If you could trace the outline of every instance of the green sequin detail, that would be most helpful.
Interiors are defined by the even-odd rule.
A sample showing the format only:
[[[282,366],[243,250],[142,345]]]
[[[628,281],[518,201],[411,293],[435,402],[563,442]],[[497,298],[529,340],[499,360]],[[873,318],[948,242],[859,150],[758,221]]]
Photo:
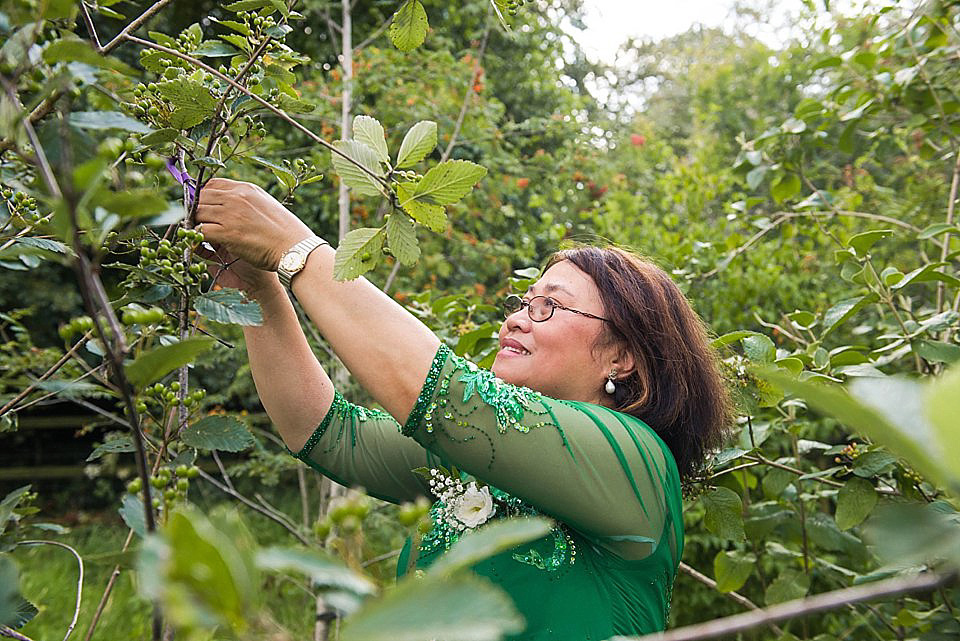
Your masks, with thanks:
[[[529,389],[505,383],[488,370],[480,368],[465,359],[460,358],[455,361],[455,369],[464,372],[457,380],[464,384],[462,403],[466,404],[475,393],[487,404],[494,408],[499,432],[504,433],[510,426],[522,431],[529,431],[528,427],[521,425],[520,421],[533,402],[542,402],[542,394]]]
[[[414,435],[424,417],[428,413],[432,398],[442,369],[448,356],[452,354],[451,350],[445,345],[441,344],[433,359],[424,384],[416,403],[407,420],[401,429],[401,433],[407,436]]]
[[[381,410],[364,408],[348,402],[339,392],[335,391],[332,403],[325,417],[309,438],[302,449],[297,453],[289,452],[297,459],[306,462],[312,451],[328,429],[333,420],[337,418],[342,430],[345,424],[354,425],[359,422],[363,422],[369,419],[391,418],[389,414]]]

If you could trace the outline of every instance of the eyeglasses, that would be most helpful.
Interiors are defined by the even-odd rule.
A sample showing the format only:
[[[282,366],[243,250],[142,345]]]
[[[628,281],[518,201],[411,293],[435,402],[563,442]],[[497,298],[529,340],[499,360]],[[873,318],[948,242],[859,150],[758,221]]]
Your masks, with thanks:
[[[503,311],[507,317],[526,307],[528,315],[533,322],[544,322],[552,318],[556,309],[566,310],[584,316],[608,322],[613,322],[608,319],[561,305],[551,298],[544,296],[536,296],[526,301],[517,295],[508,295],[503,302]]]

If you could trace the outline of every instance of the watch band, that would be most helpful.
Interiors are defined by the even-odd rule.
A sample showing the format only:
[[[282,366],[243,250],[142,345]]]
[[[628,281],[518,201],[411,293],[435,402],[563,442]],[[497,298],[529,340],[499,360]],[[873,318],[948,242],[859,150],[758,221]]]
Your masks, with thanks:
[[[310,236],[298,242],[282,255],[277,270],[280,281],[287,288],[291,287],[292,278],[303,269],[306,264],[309,254],[318,247],[330,244],[316,236]]]

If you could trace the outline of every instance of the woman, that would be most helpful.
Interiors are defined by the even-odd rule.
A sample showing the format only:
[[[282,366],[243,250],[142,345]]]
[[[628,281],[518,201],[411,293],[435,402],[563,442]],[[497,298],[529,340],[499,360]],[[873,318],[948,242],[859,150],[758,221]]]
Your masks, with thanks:
[[[558,522],[551,535],[478,564],[474,569],[507,590],[526,621],[523,641],[604,639],[617,634],[640,634],[665,629],[672,587],[684,543],[679,479],[696,471],[707,452],[718,444],[728,417],[728,401],[701,323],[679,290],[661,270],[621,250],[586,247],[558,252],[525,296],[508,298],[492,374],[452,354],[424,325],[365,279],[337,283],[332,277],[334,250],[273,198],[254,185],[215,178],[203,189],[196,219],[205,238],[236,261],[221,277],[222,285],[242,288],[263,307],[264,325],[244,328],[253,376],[264,407],[296,457],[344,484],[361,485],[372,495],[395,502],[412,500],[428,491],[437,499],[430,512],[435,524],[416,553],[416,567],[426,567],[467,530],[500,516],[544,513]],[[387,412],[371,411],[348,403],[338,393],[312,353],[277,273],[278,266],[305,310],[349,370]],[[442,471],[453,466],[470,476],[450,478]],[[429,467],[429,483],[411,471]],[[306,239],[309,252],[288,251]],[[406,549],[399,565],[402,574],[412,551]]]

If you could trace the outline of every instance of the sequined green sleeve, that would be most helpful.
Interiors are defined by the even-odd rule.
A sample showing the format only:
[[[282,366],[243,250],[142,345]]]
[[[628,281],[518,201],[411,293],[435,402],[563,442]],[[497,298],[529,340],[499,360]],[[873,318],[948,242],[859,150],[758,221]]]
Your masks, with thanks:
[[[428,495],[424,483],[411,471],[416,468],[435,466],[439,460],[415,442],[402,436],[397,421],[386,412],[362,407],[348,402],[337,392],[326,416],[300,451],[292,454],[303,462],[339,483],[349,486],[362,486],[368,494],[387,501],[397,503]]]
[[[551,399],[531,390],[504,383],[487,370],[478,367],[442,346],[438,351],[416,405],[402,430],[430,451],[478,479],[512,495],[585,534],[626,558],[637,559],[649,555],[666,538],[677,561],[683,545],[679,479],[672,455],[654,431],[634,417],[593,404]]]

